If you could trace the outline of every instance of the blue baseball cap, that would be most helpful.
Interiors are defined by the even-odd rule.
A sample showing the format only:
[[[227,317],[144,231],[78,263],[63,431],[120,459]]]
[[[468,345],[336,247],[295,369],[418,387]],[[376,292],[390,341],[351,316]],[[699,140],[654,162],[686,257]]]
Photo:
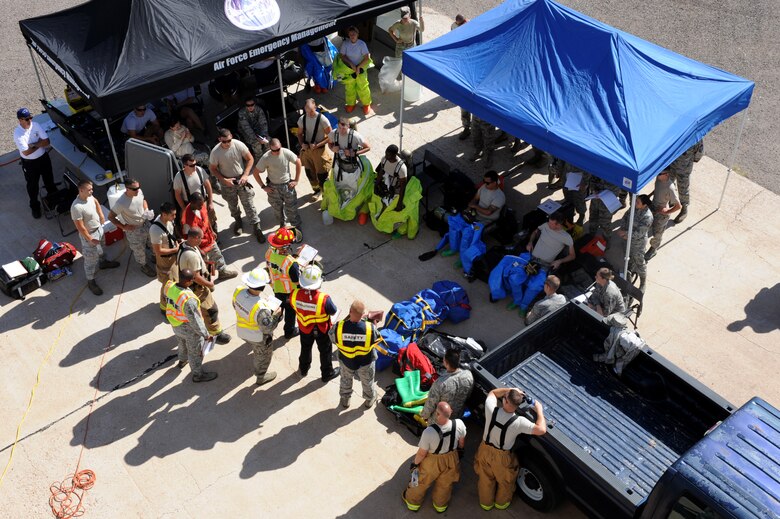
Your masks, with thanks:
[[[20,119],[24,119],[30,117],[32,117],[32,115],[28,108],[24,107],[17,110],[17,118]]]

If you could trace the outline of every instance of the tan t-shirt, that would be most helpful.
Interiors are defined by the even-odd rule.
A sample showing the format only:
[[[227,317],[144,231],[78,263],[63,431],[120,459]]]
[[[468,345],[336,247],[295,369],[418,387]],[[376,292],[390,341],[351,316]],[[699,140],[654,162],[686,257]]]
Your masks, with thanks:
[[[327,136],[330,130],[332,130],[330,123],[324,115],[318,113],[312,117],[307,114],[302,115],[298,120],[297,125],[301,132],[304,130],[304,117],[306,124],[306,132],[304,136],[304,143],[317,143]],[[318,134],[319,135],[313,136],[314,129],[317,123],[319,117],[319,126],[317,130]]]
[[[174,177],[173,184],[174,191],[180,191],[183,199],[185,202],[189,202],[189,198],[183,182],[182,177],[186,178],[188,190],[190,194],[197,192],[202,193],[205,200],[207,196],[205,189],[200,189],[203,185],[201,178],[205,181],[208,177],[207,173],[200,166],[196,166],[196,171],[188,175],[182,172],[178,172]]]
[[[267,171],[269,182],[275,184],[280,184],[290,182],[290,164],[296,162],[298,158],[290,149],[282,148],[279,154],[274,154],[269,151],[262,155],[257,164],[257,168],[260,172]]]
[[[159,245],[165,248],[169,248],[170,245],[166,233],[156,224],[158,223],[164,226],[167,230],[169,234],[173,235],[174,231],[174,227],[172,222],[163,223],[160,218],[160,216],[157,216],[154,221],[149,230],[150,241],[152,245]]]
[[[206,268],[205,263],[199,250],[193,250],[182,247],[178,261],[179,271],[190,269],[194,273],[206,273]]]
[[[98,214],[95,200],[93,196],[89,196],[85,201],[78,197],[74,200],[71,207],[71,217],[74,222],[80,220],[82,220],[87,230],[91,232],[96,230],[101,226],[99,214]]]
[[[120,196],[112,208],[112,212],[117,215],[120,221],[127,225],[140,226],[144,224],[144,220],[143,215],[144,211],[143,200],[144,202],[143,193],[140,189],[135,197],[129,197],[125,195]]]
[[[249,153],[249,149],[244,143],[233,138],[228,149],[223,149],[219,143],[211,151],[209,161],[211,165],[216,165],[221,175],[228,178],[238,178],[242,176],[244,169],[244,163],[243,156]]]

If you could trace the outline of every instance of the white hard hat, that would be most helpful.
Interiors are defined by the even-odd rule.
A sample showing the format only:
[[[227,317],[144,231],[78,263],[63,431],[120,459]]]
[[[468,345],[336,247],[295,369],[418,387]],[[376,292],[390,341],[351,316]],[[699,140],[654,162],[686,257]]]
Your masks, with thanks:
[[[311,264],[313,265],[308,265],[301,270],[299,277],[299,284],[302,288],[310,290],[317,290],[322,284],[322,270],[319,266]]]
[[[245,286],[252,289],[259,289],[269,284],[270,282],[270,277],[268,273],[264,268],[258,267],[247,273],[241,278]]]

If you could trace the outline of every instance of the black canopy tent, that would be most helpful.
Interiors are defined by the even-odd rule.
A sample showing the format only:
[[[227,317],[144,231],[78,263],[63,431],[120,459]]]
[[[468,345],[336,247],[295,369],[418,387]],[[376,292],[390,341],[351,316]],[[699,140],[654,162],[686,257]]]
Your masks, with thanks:
[[[215,0],[92,0],[86,3],[57,13],[20,21],[20,27],[30,49],[38,54],[102,116],[107,117],[128,111],[138,104],[167,95],[184,87],[202,82],[297,47],[303,43],[407,4],[408,0]]]

